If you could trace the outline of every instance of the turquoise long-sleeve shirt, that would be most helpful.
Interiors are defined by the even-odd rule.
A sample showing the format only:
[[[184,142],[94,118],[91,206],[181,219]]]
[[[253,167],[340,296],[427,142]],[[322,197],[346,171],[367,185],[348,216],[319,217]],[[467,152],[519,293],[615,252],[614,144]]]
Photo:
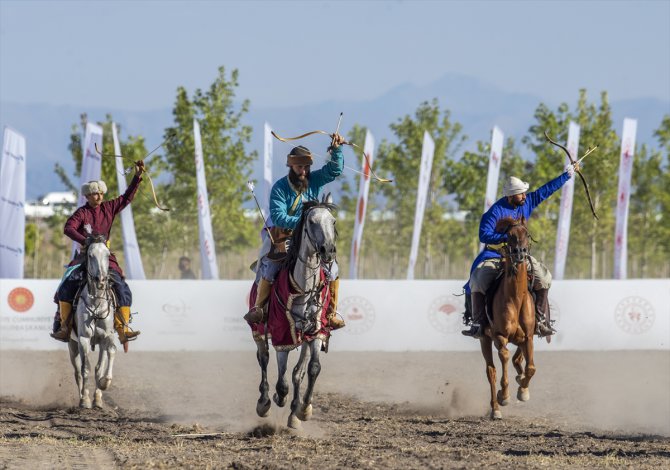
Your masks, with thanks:
[[[333,181],[342,173],[344,165],[342,147],[340,146],[331,151],[331,159],[320,169],[310,173],[308,187],[303,193],[299,194],[289,182],[288,175],[278,180],[272,187],[270,198],[270,225],[276,226],[287,229],[294,229],[300,219],[302,212],[302,205],[304,201],[317,200],[324,186]],[[297,198],[299,198],[297,205],[291,210]]]

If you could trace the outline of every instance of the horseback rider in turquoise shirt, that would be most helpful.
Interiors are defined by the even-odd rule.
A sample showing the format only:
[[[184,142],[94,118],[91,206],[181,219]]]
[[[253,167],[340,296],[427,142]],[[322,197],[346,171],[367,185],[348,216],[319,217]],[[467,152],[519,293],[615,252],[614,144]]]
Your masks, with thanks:
[[[286,242],[301,218],[303,201],[318,200],[324,186],[341,175],[344,167],[341,145],[346,141],[340,134],[334,134],[330,148],[330,160],[320,169],[311,173],[310,169],[313,162],[313,156],[309,149],[303,146],[294,147],[287,157],[288,175],[278,180],[272,187],[270,198],[270,215],[268,226],[274,246],[270,248],[270,240],[265,231],[263,232],[264,242],[257,268],[260,273],[255,304],[244,317],[249,323],[257,323],[265,320],[265,305],[270,294],[272,285],[280,268],[280,262],[286,250]],[[322,266],[329,281],[331,300],[326,315],[332,330],[345,327],[344,321],[337,317],[337,307],[339,284],[338,267],[335,260],[330,266]]]
[[[469,312],[467,303],[471,304],[472,321],[470,329],[462,331],[463,335],[482,338],[487,321],[485,309],[485,293],[498,274],[502,258],[500,250],[507,240],[507,235],[495,231],[496,224],[503,218],[510,217],[517,219],[524,217],[528,219],[536,207],[564,185],[574,174],[575,168],[571,163],[562,174],[531,193],[526,194],[529,184],[513,176],[509,177],[503,188],[504,197],[495,202],[482,216],[479,228],[479,240],[486,245],[472,264],[469,282],[465,285],[466,297],[466,318]],[[545,321],[549,310],[548,293],[552,279],[551,274],[544,264],[528,254],[529,272],[533,273],[532,288],[536,296],[536,334],[547,337],[555,332]]]

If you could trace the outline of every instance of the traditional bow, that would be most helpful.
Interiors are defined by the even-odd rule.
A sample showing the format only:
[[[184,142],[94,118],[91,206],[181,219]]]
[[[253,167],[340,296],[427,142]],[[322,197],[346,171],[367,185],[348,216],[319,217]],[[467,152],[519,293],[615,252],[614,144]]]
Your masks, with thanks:
[[[295,137],[281,137],[273,131],[270,132],[277,140],[287,143],[291,141],[295,141],[312,135],[319,134],[329,136],[332,140],[338,132],[343,113],[340,113],[340,115],[336,132],[332,134],[322,130],[314,130]],[[369,170],[373,178],[378,181],[384,183],[392,182],[392,180],[379,177],[374,171],[366,153],[357,145],[351,142],[345,141],[344,140],[343,145],[348,145],[361,151],[363,155]],[[346,168],[366,176],[365,173],[349,167]],[[315,153],[313,154],[322,157]]]
[[[171,209],[162,207],[158,202],[153,181],[151,177],[146,168],[142,168],[142,173],[146,175],[149,181],[154,203],[157,208],[163,211],[168,211]],[[160,144],[157,146],[141,159],[144,160],[165,144],[168,140],[172,139],[176,135],[172,133]],[[99,150],[96,142],[95,145],[95,149],[98,154],[102,157],[111,157],[120,158],[128,160],[132,160],[129,158],[121,155],[107,154],[103,154],[100,149]],[[127,174],[133,167],[128,167],[124,173]],[[138,163],[133,161],[136,165]]]
[[[562,149],[567,155],[569,160],[574,167],[576,171],[580,177],[582,182],[585,189],[586,194],[593,216],[598,219],[590,194],[589,188],[585,178],[579,169],[578,170],[577,164],[582,161],[585,157],[597,148],[597,146],[593,148],[589,148],[583,157],[579,161],[575,161],[567,148],[551,139],[545,130],[544,134],[548,141],[552,144]]]

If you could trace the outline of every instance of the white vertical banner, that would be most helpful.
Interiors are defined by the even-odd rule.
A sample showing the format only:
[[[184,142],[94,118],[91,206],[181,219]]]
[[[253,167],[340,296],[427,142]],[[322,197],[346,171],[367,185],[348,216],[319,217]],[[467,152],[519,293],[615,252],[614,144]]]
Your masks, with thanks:
[[[366,134],[364,148],[364,154],[361,165],[362,171],[359,183],[359,194],[356,209],[356,216],[354,225],[353,236],[350,258],[350,264],[349,279],[358,279],[358,273],[359,255],[365,220],[370,182],[370,166],[373,162],[375,141],[373,136],[368,130]]]
[[[139,246],[137,241],[131,205],[129,205],[120,212],[122,227],[122,234],[124,251],[125,265],[124,271],[127,278],[135,280],[140,279],[146,279],[143,267]],[[124,171],[123,162],[122,158],[115,158],[119,195],[124,194],[127,188]],[[118,138],[116,123],[112,123],[112,132],[115,156],[121,156],[121,151],[120,144]]]
[[[617,198],[615,239],[614,268],[614,279],[627,279],[627,224],[630,194],[630,185],[632,173],[635,144],[637,125],[637,120],[628,118],[624,118],[623,126],[619,173],[619,180]]]
[[[2,158],[0,162],[0,278],[22,279],[24,275],[25,220],[26,166],[26,142],[25,137],[12,129],[4,127]]]
[[[569,240],[575,178],[571,178],[568,182],[563,185],[562,189],[558,221],[555,258],[554,279],[562,280],[564,276]],[[571,121],[569,125],[567,148],[570,154],[575,161],[578,159],[578,154],[580,131],[580,126]],[[566,155],[566,165],[571,163]]]
[[[83,206],[86,202],[86,198],[81,192],[81,186],[85,183],[95,180],[100,180],[101,176],[101,157],[96,150],[96,145],[102,152],[103,130],[101,126],[88,122],[86,126],[83,150],[83,154],[80,178],[79,197],[77,207]],[[72,251],[73,257],[75,251],[79,248],[79,244],[73,241]]]
[[[486,212],[493,204],[497,199],[497,194],[500,168],[503,148],[504,136],[501,130],[496,126],[494,126],[492,133],[491,147],[487,180],[484,212]]]
[[[264,155],[263,178],[263,196],[260,202],[261,209],[266,220],[269,218],[269,202],[272,185],[272,172],[273,150],[273,138],[271,133],[272,129],[270,125],[265,121],[264,128]]]
[[[492,133],[490,154],[485,197],[485,203],[484,212],[486,212],[494,203],[497,199],[497,194],[504,139],[504,135],[500,129],[496,126],[494,126]],[[480,249],[484,249],[484,244],[480,242]]]
[[[218,279],[219,276],[215,250],[211,220],[206,183],[204,162],[200,130],[199,122],[194,118],[195,164],[196,168],[197,190],[198,217],[200,248],[200,253],[203,279]]]
[[[423,218],[430,181],[435,146],[433,141],[427,131],[424,131],[421,162],[415,214],[414,228],[408,268],[407,277],[408,281],[414,279],[414,268],[416,263],[422,227]]]

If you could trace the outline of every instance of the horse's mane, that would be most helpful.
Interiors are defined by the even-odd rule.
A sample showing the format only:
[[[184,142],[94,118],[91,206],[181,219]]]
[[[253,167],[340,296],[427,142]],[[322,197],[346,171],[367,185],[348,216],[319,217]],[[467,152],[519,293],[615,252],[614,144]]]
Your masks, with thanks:
[[[89,235],[86,239],[84,245],[87,249],[91,244],[98,243],[106,243],[107,240],[104,234],[96,234],[92,235]]]
[[[510,227],[516,225],[521,225],[526,226],[526,222],[524,217],[519,218],[521,219],[516,219],[510,216],[500,219],[497,223],[495,229],[496,233],[507,233]]]
[[[290,248],[281,265],[281,269],[293,269],[298,258],[299,250],[302,240],[302,235],[307,213],[314,208],[325,208],[332,212],[338,209],[335,204],[326,202],[320,202],[317,200],[312,200],[303,203],[302,210],[302,214],[298,223],[292,233],[290,240]],[[337,238],[337,230],[335,235]]]

